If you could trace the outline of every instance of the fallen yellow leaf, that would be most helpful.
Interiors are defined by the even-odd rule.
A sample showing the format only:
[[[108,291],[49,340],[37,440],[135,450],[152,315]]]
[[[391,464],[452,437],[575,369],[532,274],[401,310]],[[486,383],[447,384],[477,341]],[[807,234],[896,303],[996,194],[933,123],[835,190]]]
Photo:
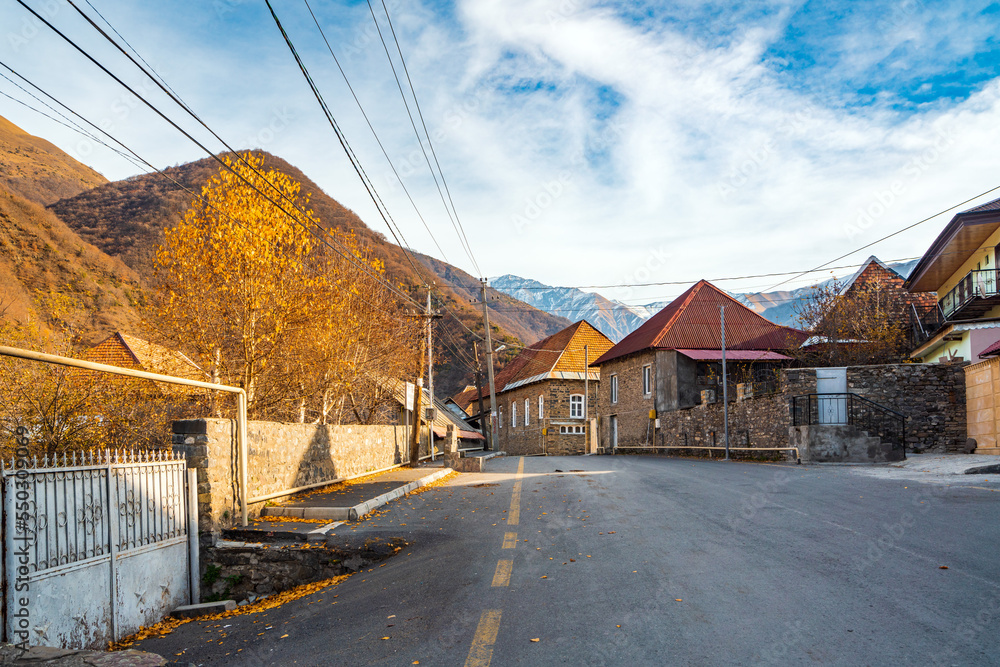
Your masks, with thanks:
[[[532,642],[540,642],[540,638],[533,638],[529,640]]]

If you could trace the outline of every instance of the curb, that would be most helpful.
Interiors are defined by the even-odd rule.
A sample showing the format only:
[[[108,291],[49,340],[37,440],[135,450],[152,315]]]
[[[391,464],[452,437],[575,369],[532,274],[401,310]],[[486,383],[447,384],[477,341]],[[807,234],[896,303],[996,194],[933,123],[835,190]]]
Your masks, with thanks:
[[[350,507],[286,507],[266,508],[264,516],[278,518],[286,516],[310,519],[328,519],[332,521],[354,521],[364,516],[374,509],[385,504],[408,494],[416,489],[431,483],[453,472],[451,468],[444,468],[427,476],[406,484],[374,498]],[[321,530],[328,528],[324,526]]]
[[[406,495],[411,492],[417,489],[440,479],[454,471],[450,468],[442,468],[441,470],[423,478],[414,481],[363,503],[347,508],[348,512],[348,520],[356,520],[366,515],[372,510],[393,500]]]

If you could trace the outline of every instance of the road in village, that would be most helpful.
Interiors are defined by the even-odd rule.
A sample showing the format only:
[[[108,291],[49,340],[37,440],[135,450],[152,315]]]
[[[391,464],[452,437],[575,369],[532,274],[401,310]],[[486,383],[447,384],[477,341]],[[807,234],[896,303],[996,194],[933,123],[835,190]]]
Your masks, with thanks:
[[[683,459],[621,456],[617,457],[513,458],[490,461],[487,473],[457,476],[449,485],[398,501],[357,529],[370,534],[406,536],[411,545],[380,567],[354,575],[338,586],[260,614],[185,625],[166,637],[147,640],[137,647],[201,665],[690,665],[765,664],[880,665],[995,665],[1000,658],[1000,475],[955,477],[950,485],[899,478],[878,478],[859,468],[755,464]]]

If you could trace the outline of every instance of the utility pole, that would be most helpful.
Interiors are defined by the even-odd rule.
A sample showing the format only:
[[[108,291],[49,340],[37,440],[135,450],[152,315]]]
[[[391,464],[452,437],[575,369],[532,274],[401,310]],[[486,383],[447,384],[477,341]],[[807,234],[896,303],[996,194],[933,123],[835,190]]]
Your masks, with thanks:
[[[419,463],[419,443],[421,424],[423,378],[425,367],[425,360],[424,349],[418,351],[419,366],[413,411],[413,427],[410,433],[411,437],[410,446],[410,456],[409,467],[416,467]],[[434,319],[442,317],[431,310],[430,287],[427,285],[428,293],[427,307],[425,314],[416,314],[412,316],[425,318],[428,329],[426,340],[421,337],[421,346],[428,345],[427,363],[431,364],[433,359],[431,349],[432,336],[430,330]],[[429,394],[431,398],[430,405],[433,410],[433,370],[431,365],[430,370],[430,383]],[[430,434],[429,441],[430,450],[433,457],[433,439],[432,420],[427,420]]]
[[[488,308],[486,288],[487,288],[487,282],[484,277],[481,281],[481,298],[485,329],[487,350],[486,354],[487,358],[487,369],[490,394],[490,413],[486,423],[487,445],[487,450],[493,450],[493,434],[492,417],[497,409],[496,400],[494,375],[493,350],[491,336],[491,331],[488,314]]]
[[[478,412],[480,420],[480,428],[485,435],[484,416],[484,412],[482,392],[482,370],[478,353],[478,343],[473,340],[476,365],[475,375],[478,403]]]
[[[589,419],[589,352],[588,345],[584,344],[584,355],[585,359],[584,368],[584,381],[585,385],[584,402],[584,414],[585,452],[590,453],[590,443],[592,436]]]
[[[411,437],[410,448],[410,453],[408,467],[415,467],[419,465],[419,444],[421,425],[420,417],[422,406],[422,387],[425,361],[424,350],[421,349],[418,354],[419,364],[413,410],[413,426],[410,433]],[[421,338],[421,347],[424,343],[423,338]]]
[[[724,306],[720,306],[721,334],[722,360],[723,403],[724,421],[725,460],[729,460],[730,451],[728,411],[728,383],[726,361],[725,324]]]
[[[434,392],[432,325],[431,295],[428,289],[427,300],[426,314],[427,320],[427,345],[428,367],[428,388],[431,416],[428,422],[428,439],[431,455],[431,460],[435,462],[435,450],[433,438],[433,423],[436,411]]]

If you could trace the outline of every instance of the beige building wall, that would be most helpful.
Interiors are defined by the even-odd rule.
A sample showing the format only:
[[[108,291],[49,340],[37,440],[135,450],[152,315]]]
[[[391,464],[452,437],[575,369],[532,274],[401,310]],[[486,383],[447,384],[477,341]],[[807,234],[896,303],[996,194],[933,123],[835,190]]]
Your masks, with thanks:
[[[1000,412],[998,404],[1000,400],[1000,357],[995,357],[988,360],[965,367],[967,410],[967,428],[968,436],[977,442],[976,454],[1000,454],[997,442],[1000,429]]]

